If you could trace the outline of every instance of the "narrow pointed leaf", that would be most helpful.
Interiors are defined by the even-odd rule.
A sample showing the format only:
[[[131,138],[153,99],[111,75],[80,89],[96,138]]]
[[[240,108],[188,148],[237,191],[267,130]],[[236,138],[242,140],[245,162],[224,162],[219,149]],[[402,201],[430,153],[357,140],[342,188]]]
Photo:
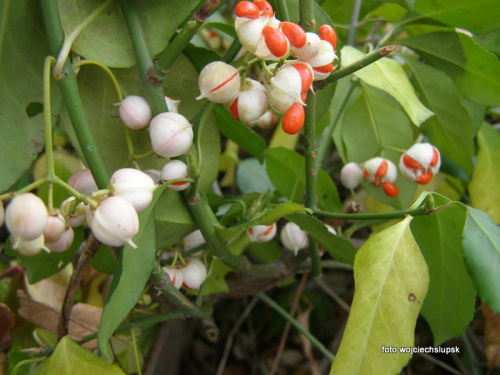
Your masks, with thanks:
[[[416,217],[412,220],[410,227],[413,235],[428,265],[430,278],[429,289],[423,305],[421,313],[430,325],[434,338],[434,345],[436,346],[447,340],[462,334],[473,318],[475,307],[476,290],[465,266],[462,251],[462,236],[467,215],[467,208],[458,202],[452,202],[437,194],[433,194],[436,206],[448,203],[448,206],[432,215],[427,215]]]
[[[488,124],[484,124],[480,129],[477,136],[478,148],[477,163],[473,173],[472,178],[468,187],[472,205],[476,208],[480,209],[488,213],[496,223],[500,223],[500,205],[497,203],[500,202],[500,175],[498,171],[500,170],[500,133]]]
[[[500,62],[495,55],[480,46],[470,37],[462,33],[448,32],[437,32],[397,40],[401,44],[413,49],[425,58],[426,62],[445,72],[452,78],[460,94],[472,101],[482,104],[493,106],[500,106]]]
[[[105,305],[101,322],[98,333],[98,347],[101,353],[108,357],[108,343],[115,330],[127,316],[134,307],[142,293],[152,271],[155,263],[155,254],[156,250],[155,241],[155,218],[154,211],[157,200],[165,189],[167,185],[163,185],[155,190],[153,200],[150,204],[147,209],[139,213],[140,230],[133,239],[138,248],[134,250],[131,246],[126,245],[121,252],[117,272],[114,276],[109,295]]]
[[[388,354],[383,352],[384,347],[409,347],[414,345],[414,329],[419,312],[427,292],[429,277],[425,261],[409,229],[409,225],[412,218],[408,218],[370,238],[358,251],[354,264],[355,292],[350,314],[341,344],[331,369],[330,375],[340,374],[345,375],[356,374],[377,375],[398,374],[411,358],[411,354],[398,352]]]
[[[494,222],[488,214],[482,211],[469,207],[467,219],[463,237],[463,247],[465,263],[481,298],[496,314],[500,313],[500,286],[500,274],[498,271],[500,268],[500,229]]]
[[[415,125],[418,126],[433,114],[433,113],[420,102],[401,65],[395,60],[386,57],[354,73],[357,77],[368,84],[386,92],[399,102]],[[342,50],[342,66],[346,66],[351,64],[362,58],[364,54],[358,50],[349,46],[345,46]]]

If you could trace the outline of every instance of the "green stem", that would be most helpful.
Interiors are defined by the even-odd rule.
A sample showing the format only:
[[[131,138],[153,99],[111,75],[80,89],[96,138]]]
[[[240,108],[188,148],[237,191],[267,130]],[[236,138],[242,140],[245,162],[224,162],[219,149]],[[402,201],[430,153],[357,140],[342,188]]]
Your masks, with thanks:
[[[54,183],[64,188],[65,189],[72,195],[77,199],[86,203],[90,204],[94,209],[98,205],[96,201],[89,197],[85,195],[80,193],[68,184],[59,178],[59,177],[55,176],[54,180],[48,181]]]
[[[223,60],[227,63],[228,63],[232,62],[239,52],[241,50],[242,46],[238,38],[235,38],[235,39],[227,50],[223,57]]]
[[[198,191],[192,198],[187,191],[185,194],[189,209],[201,232],[206,241],[208,246],[213,252],[218,259],[228,266],[236,270],[242,270],[248,268],[249,264],[248,260],[244,257],[232,254],[216,234],[215,229],[211,221],[207,209]]]
[[[381,213],[359,214],[352,214],[336,213],[325,211],[318,210],[313,214],[319,217],[336,219],[345,220],[384,220],[393,219],[404,218],[408,215],[415,217],[415,216],[419,216],[431,214],[446,207],[447,203],[443,205],[431,210],[428,209],[424,206],[414,209]]]
[[[29,192],[34,189],[35,189],[48,181],[46,177],[43,177],[26,186],[21,189],[14,192],[10,192],[6,193],[0,195],[0,201],[8,200],[11,199],[17,195],[18,195]]]
[[[316,95],[309,95],[306,102],[305,115],[304,135],[305,141],[305,167],[306,173],[305,177],[306,181],[306,207],[311,209],[313,212],[317,210],[317,192],[316,194],[317,176],[316,149],[316,129],[315,125],[316,121],[315,111],[316,105]],[[321,268],[318,243],[313,238],[309,238],[309,251],[311,259],[311,274],[314,278],[321,274]]]
[[[315,82],[314,87],[315,90],[319,90],[324,88],[328,85],[365,67],[371,64],[388,55],[395,50],[395,46],[385,46],[366,55],[361,59],[353,63],[346,67],[336,71],[332,72],[329,77],[324,80]]]
[[[179,33],[162,54],[154,66],[152,71],[154,75],[159,81],[163,81],[177,58],[183,51],[190,42],[193,37],[198,31],[201,28],[209,14],[219,5],[219,0],[207,0],[201,8],[194,15],[194,20],[188,21],[183,27]]]
[[[358,21],[361,5],[362,0],[355,0],[352,14],[351,18],[351,22],[349,26],[348,37],[347,45],[351,45],[351,46],[355,44],[355,39],[358,23]]]
[[[315,0],[299,0],[299,10],[300,14],[299,25],[307,32],[315,30],[316,23],[314,13],[314,6]]]
[[[203,318],[212,314],[212,305],[207,305],[200,308],[188,299],[180,292],[175,288],[159,264],[158,264],[155,271],[152,272],[150,280],[154,287],[161,293],[181,311],[188,317],[199,318]]]
[[[91,171],[96,183],[99,188],[105,188],[109,181],[109,176],[89,127],[84,111],[78,88],[76,77],[70,62],[66,61],[64,67],[65,76],[58,83],[78,141],[84,160]],[[40,2],[41,7],[51,54],[55,56],[59,54],[59,50],[63,42],[64,36],[59,14],[56,0],[44,0]]]
[[[333,133],[338,122],[343,113],[349,99],[354,89],[357,85],[357,81],[351,81],[344,94],[341,100],[338,108],[336,109],[332,119],[328,126],[325,130],[322,137],[321,142],[316,154],[316,159],[318,167],[322,163],[325,157],[327,149],[331,142]]]
[[[289,21],[290,19],[288,11],[286,0],[276,0],[278,11],[280,18],[281,21]]]
[[[102,69],[108,76],[112,82],[114,86],[118,99],[121,102],[123,99],[123,95],[120,88],[119,84],[116,78],[112,72],[108,67],[101,63],[97,61],[93,60],[83,60],[74,65],[75,70],[76,69],[85,65],[94,65]]]
[[[295,319],[285,310],[278,304],[264,293],[260,291],[256,296],[264,302],[284,318],[292,325],[304,336],[310,341],[312,345],[318,349],[323,355],[333,362],[335,359],[335,355],[330,352],[321,342],[308,331]]]
[[[168,111],[164,96],[163,88],[161,82],[153,73],[153,63],[147,47],[146,39],[144,33],[138,13],[135,4],[134,0],[119,0],[129,32],[133,48],[135,53],[139,68],[142,87],[154,114],[157,115]]]
[[[51,67],[55,60],[52,56],[46,56],[44,67],[43,82],[44,113],[44,122],[45,144],[45,150],[47,161],[47,174],[50,179],[54,178],[55,174],[55,170],[54,163],[52,130],[51,109],[50,82],[51,76],[50,71]]]

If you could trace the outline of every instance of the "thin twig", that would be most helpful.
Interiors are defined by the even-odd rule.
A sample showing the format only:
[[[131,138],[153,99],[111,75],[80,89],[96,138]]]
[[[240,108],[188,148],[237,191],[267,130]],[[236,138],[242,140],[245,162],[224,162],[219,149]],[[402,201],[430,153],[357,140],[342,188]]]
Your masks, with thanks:
[[[463,374],[442,361],[429,354],[425,353],[418,353],[418,355],[433,363],[446,370],[455,375],[463,375]]]
[[[326,284],[323,280],[319,278],[315,278],[314,281],[321,287],[323,291],[329,295],[336,303],[346,311],[349,312],[350,310],[350,306],[336,293],[330,288]]]
[[[277,352],[275,356],[271,370],[269,375],[274,375],[278,368],[286,343],[291,325],[289,321],[287,321],[281,338]],[[301,297],[306,283],[308,279],[308,273],[304,272],[301,279],[296,292],[293,299],[289,314],[292,316],[295,316],[299,305],[299,301]]]
[[[259,298],[255,296],[247,306],[236,322],[228,336],[225,346],[223,355],[220,362],[217,370],[216,375],[222,375],[231,349],[234,338],[239,329],[241,325],[252,310]]]

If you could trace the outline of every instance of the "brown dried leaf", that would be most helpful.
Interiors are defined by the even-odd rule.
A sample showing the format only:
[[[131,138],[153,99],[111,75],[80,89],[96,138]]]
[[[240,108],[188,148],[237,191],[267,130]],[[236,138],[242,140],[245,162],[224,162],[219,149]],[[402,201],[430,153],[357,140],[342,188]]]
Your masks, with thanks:
[[[487,372],[489,373],[496,367],[500,365],[500,315],[495,313],[490,309],[486,303],[481,303],[481,309],[486,322],[485,324],[484,337],[485,348],[487,357]]]
[[[311,342],[304,336],[300,334],[300,339],[302,343],[302,347],[305,355],[308,359],[310,363],[310,371],[311,375],[321,375],[317,364],[314,358]],[[309,331],[309,320],[312,309],[311,307],[303,312],[297,315],[297,320],[300,325],[307,331]]]
[[[15,320],[15,316],[7,305],[3,303],[0,303],[0,347],[12,340],[12,330],[15,326],[16,322]]]
[[[59,318],[60,310],[46,304],[32,300],[20,289],[17,293],[20,301],[20,308],[18,312],[23,318],[43,328],[52,332],[56,332]],[[102,312],[102,308],[82,303],[74,304],[69,324],[69,334],[73,336],[78,340],[90,334],[97,332],[101,318]],[[96,349],[96,340],[92,340],[84,345],[87,349]]]

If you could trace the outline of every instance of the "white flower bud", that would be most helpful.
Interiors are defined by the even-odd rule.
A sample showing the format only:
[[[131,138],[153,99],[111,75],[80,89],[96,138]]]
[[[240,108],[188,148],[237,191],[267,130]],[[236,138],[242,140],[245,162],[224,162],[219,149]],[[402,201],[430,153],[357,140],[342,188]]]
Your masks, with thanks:
[[[13,249],[18,251],[21,254],[27,256],[33,256],[38,254],[44,247],[44,238],[43,234],[42,234],[33,240],[27,240],[19,236],[12,235],[11,240]]]
[[[260,83],[250,78],[246,78],[245,84],[238,96],[231,104],[229,108],[233,117],[237,120],[248,122],[254,121],[258,119],[265,113],[268,108],[268,101],[267,92],[264,86]]]
[[[17,196],[12,199],[6,210],[6,218],[5,216],[6,225],[12,235],[18,237],[22,237],[23,240],[30,241],[37,239],[43,232],[47,226],[48,218],[47,210],[43,201],[38,197],[31,193],[26,193]]]
[[[70,226],[74,228],[79,226],[85,223],[86,218],[85,217],[84,202],[79,202],[76,206],[74,201],[76,201],[75,197],[70,197],[61,203],[60,208],[60,212]]]
[[[183,286],[189,289],[196,290],[203,284],[207,277],[207,271],[206,267],[200,260],[193,258],[188,260],[189,264],[181,270],[184,278],[183,282]]]
[[[239,92],[240,86],[240,77],[237,69],[230,65],[220,61],[216,61],[208,64],[201,71],[198,82],[201,95],[195,99],[199,100],[206,97],[209,100],[215,103],[228,103],[235,99]]]
[[[200,230],[197,230],[184,237],[183,242],[184,251],[188,251],[201,245],[205,243],[207,243],[206,242]]]
[[[309,243],[308,236],[307,232],[301,230],[299,226],[292,222],[288,222],[283,228],[280,235],[281,241],[284,247],[291,251],[296,255],[299,250],[308,247]]]
[[[163,267],[163,271],[168,275],[171,282],[174,286],[176,289],[180,289],[182,287],[184,279],[184,276],[182,271],[178,269],[170,267]]]
[[[193,141],[193,135],[192,126],[185,117],[179,114],[171,112],[166,112],[154,117],[150,124],[150,135],[153,149],[156,154],[165,157],[175,157],[183,154],[187,152],[191,146]]]
[[[120,102],[119,111],[120,117],[127,127],[137,130],[142,130],[148,126],[153,116],[152,111],[149,104],[146,99],[140,96],[132,95],[125,98]]]
[[[74,173],[68,180],[68,184],[80,193],[85,195],[89,195],[99,190],[93,177],[89,169],[83,169]]]
[[[58,240],[52,243],[46,243],[46,247],[49,249],[54,252],[63,252],[69,249],[71,246],[73,242],[74,238],[74,232],[72,228],[68,227],[60,237]]]
[[[174,179],[184,178],[188,178],[187,166],[185,163],[179,160],[172,160],[164,165],[161,172],[161,180],[166,183],[167,182]],[[184,181],[177,181],[179,182],[174,182],[168,185],[168,188],[175,191],[181,191],[186,189],[190,186],[190,182]]]
[[[126,199],[128,201],[133,205],[137,212],[140,212],[147,208],[152,200],[154,190],[156,186],[153,180],[145,173],[136,169],[130,168],[123,168],[113,173],[110,182],[110,186],[113,196],[119,196]]]
[[[359,185],[361,181],[363,176],[363,172],[361,168],[358,164],[354,162],[349,163],[345,164],[340,173],[340,179],[343,186],[349,189],[354,189]]]
[[[94,213],[93,219],[90,224],[91,229],[96,238],[103,243],[112,246],[121,246],[127,243],[134,248],[138,247],[132,242],[132,238],[136,235],[139,229],[139,222],[136,210],[126,199],[118,196],[111,196],[99,204]]]
[[[267,242],[273,239],[277,231],[275,222],[269,226],[263,225],[258,225],[251,227],[247,229],[247,234],[251,242],[256,242],[260,243],[263,242]]]
[[[62,235],[66,229],[66,222],[64,218],[60,213],[55,215],[50,215],[48,218],[48,222],[43,234],[44,234],[45,242],[50,243],[56,242]]]

